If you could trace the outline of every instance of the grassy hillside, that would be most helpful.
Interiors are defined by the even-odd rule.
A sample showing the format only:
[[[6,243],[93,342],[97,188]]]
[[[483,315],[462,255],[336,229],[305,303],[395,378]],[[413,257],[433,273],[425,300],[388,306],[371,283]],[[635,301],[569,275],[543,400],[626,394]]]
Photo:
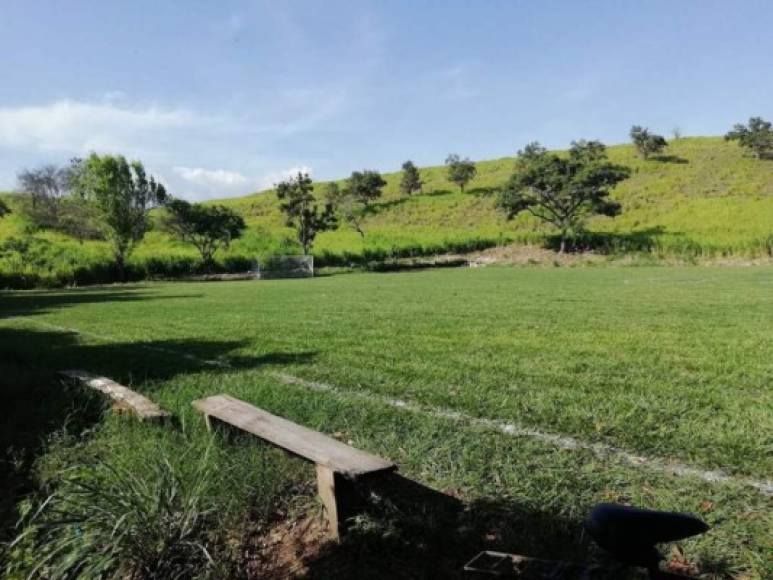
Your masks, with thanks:
[[[589,222],[589,230],[613,234],[621,240],[649,240],[649,249],[666,252],[728,253],[753,254],[770,250],[773,231],[773,164],[746,158],[735,144],[726,143],[720,138],[685,138],[671,145],[666,160],[641,160],[629,144],[609,148],[610,159],[633,168],[633,176],[617,188],[614,197],[623,203],[623,214],[616,218],[595,218]],[[423,168],[424,194],[408,198],[402,197],[398,188],[400,173],[388,174],[384,197],[365,220],[366,240],[347,228],[321,235],[315,253],[340,255],[348,252],[359,255],[370,250],[417,247],[417,250],[500,240],[543,242],[550,230],[526,216],[509,223],[495,210],[493,192],[504,183],[513,171],[514,158],[478,162],[478,175],[464,195],[447,180],[444,166]],[[282,222],[274,196],[261,193],[222,202],[239,210],[253,227],[280,230]]]
[[[632,167],[633,175],[613,192],[623,206],[623,214],[615,218],[595,218],[589,221],[590,245],[610,251],[644,251],[658,255],[709,256],[725,255],[758,256],[773,253],[773,163],[746,158],[739,146],[716,137],[683,138],[670,146],[666,157],[645,161],[639,158],[631,145],[609,147],[611,160]],[[425,184],[423,193],[406,199],[398,191],[399,173],[386,174],[388,184],[383,198],[371,208],[364,222],[365,239],[346,227],[319,235],[314,251],[319,264],[340,264],[393,257],[479,249],[506,242],[547,243],[552,231],[525,215],[509,223],[496,211],[494,193],[513,172],[514,158],[478,162],[478,175],[464,194],[446,180],[444,166],[423,168],[420,173]],[[35,248],[23,257],[0,259],[0,271],[7,279],[39,276],[52,282],[103,277],[108,266],[108,251],[104,244],[92,242],[82,244],[50,233],[35,234]],[[299,251],[291,230],[284,227],[275,196],[269,191],[217,202],[236,208],[247,220],[250,231],[220,258],[225,269],[241,269],[255,256]],[[164,273],[173,274],[196,268],[196,252],[158,232],[152,232],[136,251],[131,262],[135,277]],[[23,236],[24,223],[18,215],[0,221],[0,239]]]

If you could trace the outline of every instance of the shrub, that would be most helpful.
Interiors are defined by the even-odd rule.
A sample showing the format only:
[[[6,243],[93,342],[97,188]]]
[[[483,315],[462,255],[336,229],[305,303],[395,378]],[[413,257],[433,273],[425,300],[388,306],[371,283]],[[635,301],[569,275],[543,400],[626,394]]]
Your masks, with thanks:
[[[11,546],[15,566],[29,577],[44,577],[53,579],[118,577],[125,578],[184,578],[199,577],[211,570],[214,563],[207,549],[207,531],[214,519],[214,510],[207,500],[213,470],[208,451],[189,468],[174,467],[162,453],[151,457],[142,471],[108,463],[75,467],[64,472],[53,493],[33,511],[27,510],[25,529]]]

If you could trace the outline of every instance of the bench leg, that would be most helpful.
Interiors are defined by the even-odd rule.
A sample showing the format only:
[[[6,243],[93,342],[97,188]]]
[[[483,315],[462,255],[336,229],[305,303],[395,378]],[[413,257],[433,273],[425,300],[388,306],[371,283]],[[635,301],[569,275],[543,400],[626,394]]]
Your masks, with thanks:
[[[347,519],[352,516],[356,508],[357,498],[353,483],[334,471],[327,467],[317,464],[316,468],[318,493],[323,502],[329,524],[330,534],[334,540],[339,540],[341,535],[344,531]]]

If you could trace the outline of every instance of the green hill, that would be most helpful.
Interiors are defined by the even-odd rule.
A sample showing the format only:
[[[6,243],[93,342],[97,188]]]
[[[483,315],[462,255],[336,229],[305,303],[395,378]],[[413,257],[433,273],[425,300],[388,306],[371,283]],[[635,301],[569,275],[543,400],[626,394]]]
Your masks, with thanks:
[[[646,252],[661,256],[760,256],[773,254],[773,163],[745,156],[740,148],[717,137],[694,137],[672,142],[665,157],[645,161],[639,158],[630,144],[609,147],[609,158],[632,168],[632,177],[618,186],[613,195],[623,204],[623,214],[615,218],[600,217],[589,220],[587,246],[613,252]],[[511,242],[547,244],[553,232],[525,215],[509,223],[495,208],[495,192],[513,172],[513,157],[478,162],[478,174],[464,194],[446,180],[444,166],[422,168],[423,193],[407,198],[398,193],[399,172],[384,175],[388,183],[382,199],[371,207],[363,225],[365,238],[345,227],[319,235],[314,250],[318,265],[340,265],[388,258],[473,250]],[[0,259],[0,285],[28,286],[34,284],[100,281],[109,278],[109,250],[103,242],[79,242],[51,232],[26,233],[23,219],[16,213],[0,221],[0,240],[15,239],[15,245],[27,243],[22,252],[7,251]],[[232,206],[245,217],[250,230],[219,258],[224,269],[236,270],[244,267],[258,255],[299,252],[291,231],[285,227],[273,191],[213,202]],[[154,230],[136,250],[130,262],[134,277],[184,273],[196,269],[196,251]]]

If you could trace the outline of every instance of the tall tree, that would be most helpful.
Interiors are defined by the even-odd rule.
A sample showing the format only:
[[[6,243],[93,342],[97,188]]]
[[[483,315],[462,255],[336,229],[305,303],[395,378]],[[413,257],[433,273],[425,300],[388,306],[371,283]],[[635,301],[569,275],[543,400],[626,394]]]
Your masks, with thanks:
[[[648,159],[650,155],[660,153],[667,147],[668,143],[664,137],[650,132],[648,128],[644,128],[635,124],[630,131],[630,136],[636,148],[644,159]]]
[[[412,161],[409,160],[402,164],[402,170],[403,172],[400,187],[401,192],[410,197],[414,192],[421,190],[423,184],[421,180],[420,174],[418,169]]]
[[[318,233],[324,231],[337,228],[337,221],[333,204],[329,200],[323,206],[314,198],[312,180],[307,173],[299,172],[295,177],[279,183],[276,188],[277,196],[280,201],[280,207],[286,217],[286,224],[296,230],[297,238],[302,245],[304,254],[308,254]]]
[[[366,205],[382,196],[382,188],[387,184],[378,171],[363,170],[362,172],[358,171],[353,172],[347,182],[346,188],[353,197]]]
[[[192,204],[184,200],[174,199],[166,203],[167,213],[164,222],[165,227],[174,235],[183,241],[193,244],[200,253],[205,271],[210,271],[214,263],[214,254],[219,248],[227,249],[232,241],[239,238],[246,226],[242,217],[231,209],[221,205],[210,205]]]
[[[476,176],[476,166],[469,158],[461,159],[457,154],[449,154],[445,161],[447,168],[447,175],[449,180],[459,186],[461,192],[464,192],[465,186]]]
[[[500,194],[498,205],[510,220],[521,212],[526,211],[538,218],[555,226],[560,231],[560,252],[565,252],[567,239],[581,228],[584,218],[591,214],[614,216],[620,214],[621,208],[617,202],[607,199],[611,189],[619,182],[629,177],[631,171],[626,167],[608,162],[604,145],[597,141],[580,141],[572,143],[568,156],[550,153],[541,148],[532,148],[527,152],[520,152],[514,173]]]
[[[751,117],[747,125],[741,124],[737,124],[724,136],[725,140],[737,140],[741,146],[750,151],[757,159],[768,158],[773,158],[773,127],[771,123],[762,119],[761,117]]]
[[[69,168],[48,164],[35,168],[21,170],[17,175],[17,192],[28,196],[29,203],[24,212],[30,223],[37,227],[56,227],[59,222],[61,206],[64,198],[70,191],[70,173]]]
[[[138,161],[129,162],[121,155],[108,155],[100,156],[93,153],[87,158],[77,163],[72,172],[72,183],[74,191],[85,199],[93,203],[100,213],[100,222],[107,238],[112,243],[114,260],[119,279],[125,279],[125,262],[134,247],[144,236],[150,225],[148,214],[152,208],[163,203],[167,197],[165,188],[152,177],[148,176],[142,163]]]
[[[365,209],[365,204],[358,198],[347,188],[341,189],[336,182],[330,182],[326,186],[324,195],[325,199],[332,207],[337,214],[340,215],[347,224],[364,238],[366,233],[363,228],[363,224]]]
[[[98,239],[103,237],[97,225],[98,221],[93,206],[79,197],[71,195],[74,175],[81,160],[76,158],[72,160],[69,166],[61,167],[49,164],[35,168],[21,170],[17,176],[17,190],[21,195],[20,210],[28,224],[36,228],[53,229],[72,236],[81,241],[85,239]]]
[[[525,146],[523,150],[518,150],[517,157],[522,161],[536,158],[547,152],[547,149],[538,142],[534,141],[529,143]]]

